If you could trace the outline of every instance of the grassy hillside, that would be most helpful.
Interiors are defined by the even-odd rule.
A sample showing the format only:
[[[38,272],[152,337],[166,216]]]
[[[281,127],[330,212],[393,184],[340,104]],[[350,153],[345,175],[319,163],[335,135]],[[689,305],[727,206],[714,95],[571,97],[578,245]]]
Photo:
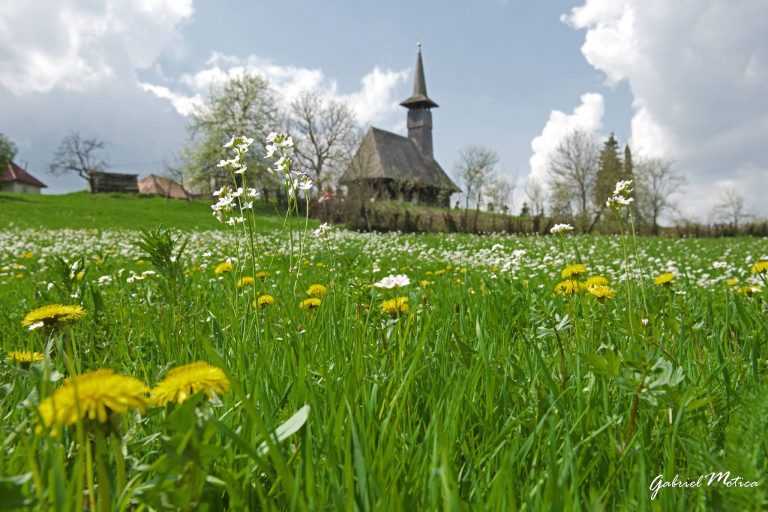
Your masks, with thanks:
[[[211,215],[210,200],[189,201],[171,200],[159,197],[152,197],[129,194],[90,194],[85,191],[62,195],[44,195],[0,193],[0,226],[5,227],[9,226],[52,229],[69,228],[124,228],[135,229],[163,227],[201,230],[218,229],[222,227]],[[279,227],[283,221],[272,206],[261,204],[256,206],[260,218],[259,227],[266,231]]]

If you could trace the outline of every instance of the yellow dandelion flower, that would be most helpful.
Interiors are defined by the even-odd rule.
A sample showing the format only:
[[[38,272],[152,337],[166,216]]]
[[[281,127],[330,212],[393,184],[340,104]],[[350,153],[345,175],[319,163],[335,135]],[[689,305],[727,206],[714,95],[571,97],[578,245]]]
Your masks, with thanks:
[[[258,271],[257,273],[256,271],[255,277],[263,281],[266,277],[267,276],[267,272],[263,271]]]
[[[258,307],[263,308],[267,307],[267,306],[275,304],[275,298],[271,295],[260,295],[254,302],[254,307]]]
[[[311,297],[322,297],[327,293],[327,289],[324,285],[320,284],[311,284],[306,292],[307,295]]]
[[[768,260],[763,260],[759,261],[754,265],[753,266],[751,270],[752,273],[768,273]]]
[[[670,284],[672,280],[674,280],[676,276],[672,273],[664,273],[654,278],[654,284],[659,285],[668,285]]]
[[[16,363],[20,364],[23,368],[27,368],[33,363],[39,362],[44,358],[43,354],[38,352],[24,351],[12,351],[7,353],[6,360]]]
[[[587,287],[595,285],[605,286],[609,286],[609,282],[608,279],[602,276],[591,276],[584,283]]]
[[[737,292],[744,295],[749,296],[760,293],[763,289],[759,286],[753,285],[748,285],[737,288]]]
[[[408,313],[408,297],[398,297],[383,301],[380,306],[381,312],[387,314],[392,315],[396,315],[400,313]]]
[[[232,272],[233,268],[232,264],[228,262],[221,262],[215,267],[214,272],[216,275],[220,275],[226,273]]]
[[[303,300],[299,304],[300,309],[314,309],[319,307],[321,303],[321,299],[317,298],[310,298]]]
[[[615,296],[615,292],[610,286],[597,284],[586,287],[587,293],[599,299],[613,298]]]
[[[105,424],[113,413],[122,414],[130,408],[145,410],[149,399],[144,395],[150,391],[145,384],[135,378],[118,374],[107,369],[85,373],[69,379],[40,404],[38,408],[44,426],[49,428],[66,427],[74,424],[81,419],[93,420]]]
[[[243,276],[242,278],[238,280],[237,285],[238,289],[246,286],[250,286],[254,285],[255,281],[253,277],[249,276]]]
[[[421,280],[420,282],[420,286],[422,287],[426,287],[430,285],[431,283],[430,281],[426,280]]]
[[[160,406],[173,402],[181,404],[202,390],[210,399],[214,394],[221,394],[227,392],[230,384],[224,372],[219,368],[202,361],[197,362],[175,368],[169,371],[166,376],[152,391],[152,404]]]
[[[726,285],[731,287],[736,286],[738,285],[739,281],[737,278],[730,278],[726,280]]]
[[[556,285],[554,290],[557,295],[569,296],[572,295],[580,290],[579,284],[571,280],[567,280],[561,282]]]
[[[28,313],[21,322],[22,327],[27,327],[31,330],[41,327],[49,327],[71,323],[81,319],[87,314],[82,306],[76,305],[71,305],[51,304],[36,309]]]
[[[26,252],[22,254],[21,253],[21,258],[24,259],[32,259],[34,256],[35,255],[31,252]]]
[[[568,266],[562,270],[561,275],[563,279],[575,279],[582,275],[587,274],[587,269],[585,265],[581,264],[573,264]]]

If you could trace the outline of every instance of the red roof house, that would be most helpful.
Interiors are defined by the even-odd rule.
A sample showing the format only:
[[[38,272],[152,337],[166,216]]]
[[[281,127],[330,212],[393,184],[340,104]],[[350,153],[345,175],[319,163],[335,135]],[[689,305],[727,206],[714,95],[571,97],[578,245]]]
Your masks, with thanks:
[[[45,184],[33,176],[24,169],[12,162],[11,162],[5,171],[0,174],[0,192],[31,193],[41,193],[41,188],[48,188]]]

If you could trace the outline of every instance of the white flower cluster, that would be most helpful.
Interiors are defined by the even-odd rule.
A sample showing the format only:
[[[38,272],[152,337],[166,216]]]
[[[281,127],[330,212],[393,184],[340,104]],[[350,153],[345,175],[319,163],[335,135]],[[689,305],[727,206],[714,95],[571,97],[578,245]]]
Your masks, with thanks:
[[[295,197],[297,190],[309,191],[313,185],[311,178],[304,172],[293,170],[292,165],[293,142],[292,138],[286,134],[277,132],[273,132],[266,139],[266,149],[267,153],[265,158],[276,160],[273,167],[268,169],[270,173],[281,179],[284,185],[291,195]]]
[[[329,233],[332,229],[332,226],[328,223],[322,223],[318,228],[313,231],[313,233],[316,238],[323,239],[327,238]]]
[[[574,230],[574,227],[569,224],[556,224],[550,229],[550,233],[554,235],[564,235]]]
[[[243,157],[253,142],[253,139],[243,136],[233,136],[231,140],[224,145],[223,148],[230,149],[234,152],[234,158],[227,160],[221,160],[216,167],[225,168],[231,171],[235,174],[244,174],[248,167],[243,162]]]
[[[633,189],[629,187],[633,182],[630,180],[622,180],[617,182],[613,194],[606,202],[606,206],[612,209],[617,210],[630,205],[634,200],[631,196]]]
[[[247,187],[239,187],[235,190],[228,186],[224,186],[212,193],[219,200],[212,206],[213,214],[219,222],[225,222],[224,218],[227,217],[226,224],[233,225],[245,222],[241,212],[253,208],[253,200],[259,195],[255,188]],[[233,150],[234,155],[233,159],[219,161],[218,167],[225,168],[236,175],[243,175],[248,168],[243,162],[244,155],[249,149],[254,140],[244,136],[234,136],[222,147]]]
[[[253,208],[253,201],[258,195],[257,189],[250,187],[238,187],[236,191],[228,186],[224,186],[212,194],[218,198],[218,202],[211,206],[214,215],[220,222],[224,222],[224,217],[229,216],[225,223],[232,225],[243,223],[244,219],[241,212]]]
[[[410,284],[410,280],[407,275],[403,274],[398,275],[391,275],[386,277],[382,279],[378,282],[373,285],[374,287],[381,288],[391,289],[397,287],[404,287]]]

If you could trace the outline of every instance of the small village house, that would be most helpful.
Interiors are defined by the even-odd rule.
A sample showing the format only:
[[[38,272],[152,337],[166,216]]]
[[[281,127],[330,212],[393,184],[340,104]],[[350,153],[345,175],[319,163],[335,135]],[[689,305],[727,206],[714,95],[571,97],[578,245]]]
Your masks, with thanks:
[[[40,194],[42,189],[48,186],[33,176],[27,171],[11,161],[7,167],[0,175],[0,192],[26,193],[31,194]]]
[[[191,196],[182,185],[170,179],[152,174],[151,174],[138,181],[138,187],[139,193],[145,195],[155,195],[175,199],[191,200]]]

